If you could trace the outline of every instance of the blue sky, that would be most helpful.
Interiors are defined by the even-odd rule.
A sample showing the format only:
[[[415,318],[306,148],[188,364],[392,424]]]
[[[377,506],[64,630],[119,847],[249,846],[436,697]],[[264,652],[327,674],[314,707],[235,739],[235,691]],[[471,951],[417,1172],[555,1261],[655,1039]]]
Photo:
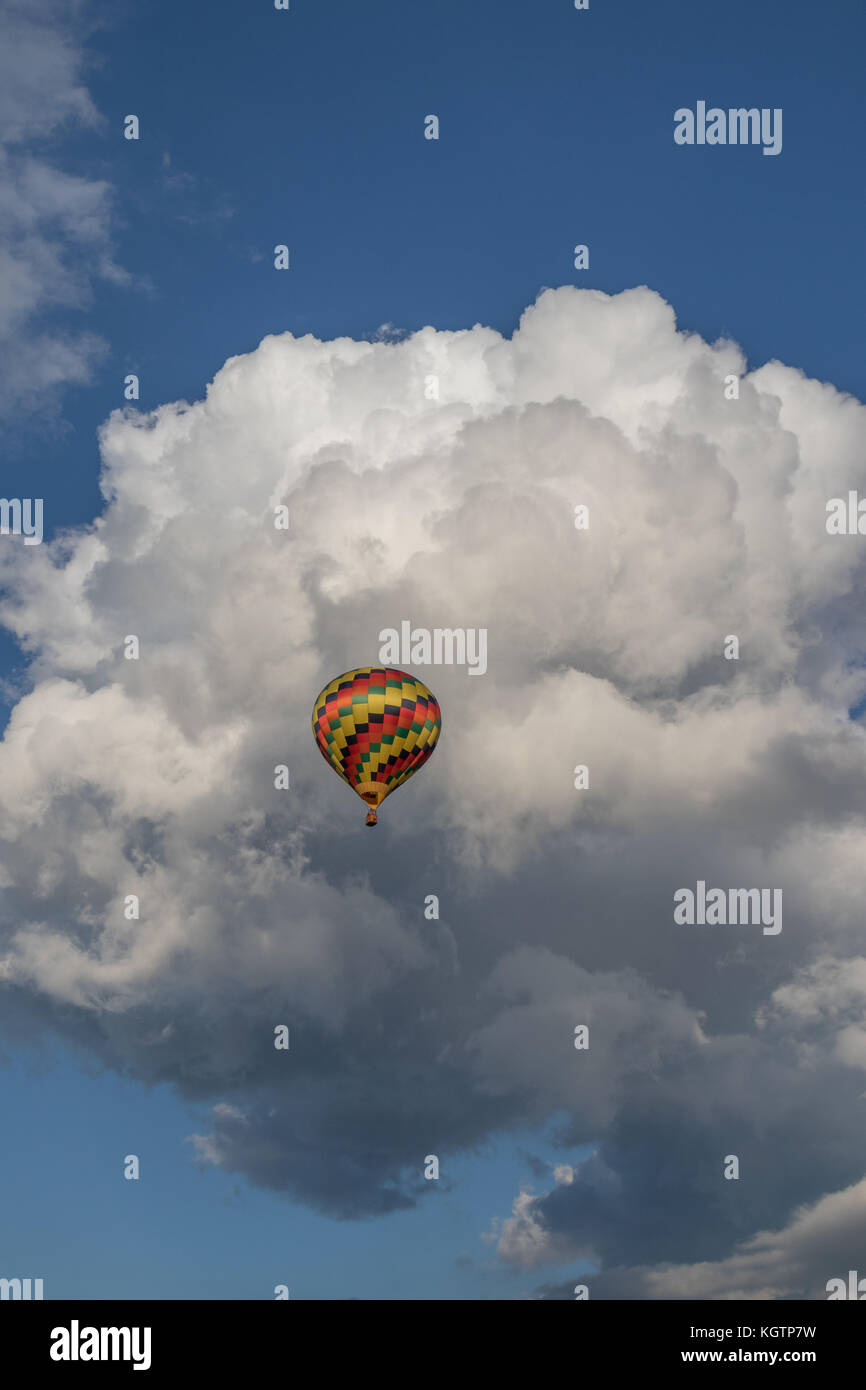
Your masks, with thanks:
[[[197,400],[227,358],[252,351],[266,334],[369,338],[384,324],[397,333],[487,325],[508,336],[541,288],[571,284],[612,293],[646,283],[674,306],[680,328],[739,342],[752,369],[775,357],[863,399],[866,283],[862,274],[862,63],[866,18],[856,0],[733,0],[722,8],[681,0],[595,0],[581,13],[566,0],[440,0],[430,7],[398,0],[294,0],[287,14],[260,0],[195,6],[143,1],[90,7],[92,27],[74,31],[84,56],[82,76],[103,122],[95,129],[62,125],[30,148],[66,173],[107,181],[113,195],[111,245],[128,283],[94,280],[89,305],[42,311],[42,327],[96,332],[107,344],[89,382],[57,390],[40,410],[12,413],[4,423],[4,495],[46,498],[46,536],[91,521],[101,508],[97,429],[121,404],[125,373],[139,374],[143,411],[177,399]],[[17,1038],[0,1073],[4,1114],[2,1274],[43,1275],[48,1297],[262,1298],[284,1281],[295,1298],[508,1298],[531,1288],[536,1276],[497,1267],[481,1234],[508,1214],[519,1184],[539,1179],[525,1155],[574,1163],[590,1149],[556,1150],[545,1127],[523,1126],[449,1162],[450,1186],[410,1212],[357,1222],[335,1221],[230,1173],[196,1168],[188,1135],[207,1126],[206,1115],[165,1084],[149,1089],[49,1040],[44,1054]],[[751,148],[679,148],[673,142],[673,111],[698,102],[784,109],[784,148],[776,159]],[[5,634],[0,641],[0,674],[25,681],[20,648]],[[117,1180],[127,1151],[141,1155],[141,1182]],[[271,268],[275,243],[291,249],[291,272]],[[141,117],[140,141],[121,138],[127,113]],[[574,244],[590,246],[590,269],[573,269]],[[441,119],[439,142],[422,138],[428,112]],[[573,1258],[550,1275],[567,1279],[588,1266]]]
[[[525,1276],[496,1268],[490,1245],[478,1238],[509,1206],[519,1183],[533,1180],[526,1153],[561,1163],[542,1133],[518,1134],[450,1163],[451,1189],[434,1192],[431,1204],[378,1221],[332,1222],[216,1170],[194,1167],[188,1142],[191,1111],[164,1086],[150,1090],[82,1063],[82,1058],[52,1050],[3,1068],[4,1110],[15,1121],[4,1128],[1,1164],[16,1198],[3,1212],[3,1268],[44,1279],[45,1296],[57,1299],[269,1299],[278,1283],[288,1285],[290,1299],[511,1299],[527,1287]],[[119,1180],[127,1152],[141,1157],[140,1180]]]
[[[610,292],[646,282],[675,305],[680,325],[708,337],[735,336],[754,365],[777,356],[862,397],[866,387],[860,341],[866,291],[858,271],[863,208],[859,55],[866,21],[857,3],[730,3],[720,14],[689,3],[599,3],[580,13],[563,0],[538,4],[443,1],[433,12],[387,0],[371,5],[297,0],[288,13],[267,6],[210,3],[206,11],[152,2],[93,11],[108,26],[90,39],[87,82],[106,126],[61,142],[64,169],[109,179],[118,196],[117,260],[138,280],[137,288],[100,290],[89,318],[111,349],[91,387],[72,394],[63,411],[73,430],[60,440],[20,439],[9,464],[52,482],[54,524],[87,521],[99,504],[94,431],[117,402],[127,370],[141,374],[143,407],[180,397],[196,400],[227,357],[253,349],[267,332],[363,337],[387,322],[406,331],[428,324],[455,329],[481,322],[508,333],[541,286],[575,282]],[[784,147],[780,158],[738,148],[679,148],[673,142],[673,111],[698,100],[784,109]],[[280,241],[291,247],[293,270],[282,279],[272,274],[272,247]],[[138,144],[120,139],[126,113],[140,114],[143,134]],[[432,110],[441,116],[440,142],[422,140],[423,117]],[[590,270],[574,271],[572,246],[590,245]]]

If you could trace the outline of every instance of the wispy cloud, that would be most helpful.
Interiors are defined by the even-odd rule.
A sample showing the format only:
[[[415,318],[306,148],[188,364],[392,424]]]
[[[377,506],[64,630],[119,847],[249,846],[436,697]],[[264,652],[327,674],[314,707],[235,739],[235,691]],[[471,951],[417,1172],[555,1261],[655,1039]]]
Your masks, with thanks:
[[[107,182],[70,174],[57,167],[54,159],[38,153],[39,144],[80,127],[97,128],[100,119],[82,80],[83,52],[73,26],[77,7],[62,11],[56,5],[23,5],[6,0],[0,6],[0,414],[22,409],[52,408],[57,387],[87,382],[107,347],[99,334],[72,326],[68,316],[89,308],[97,281],[125,284],[129,276],[114,260],[111,231],[112,194]]]

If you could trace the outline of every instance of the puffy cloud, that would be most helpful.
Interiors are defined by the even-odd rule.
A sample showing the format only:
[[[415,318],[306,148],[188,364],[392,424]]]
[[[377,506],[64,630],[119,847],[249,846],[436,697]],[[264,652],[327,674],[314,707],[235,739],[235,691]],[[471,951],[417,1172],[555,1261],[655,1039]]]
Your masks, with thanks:
[[[866,960],[863,956],[839,958],[823,956],[798,972],[795,978],[775,990],[768,1005],[758,1017],[761,1024],[778,1019],[802,1038],[803,1046],[811,1051],[830,1050],[842,1062],[855,1068],[866,1069]]]
[[[524,1269],[567,1260],[576,1253],[573,1243],[565,1235],[550,1228],[539,1218],[538,1204],[530,1189],[524,1187],[514,1199],[511,1216],[502,1221],[494,1219],[492,1229],[486,1238],[497,1242],[497,1254],[507,1263]],[[553,1175],[556,1186],[568,1186],[574,1181],[575,1171],[571,1165],[561,1164],[554,1167]]]
[[[499,1251],[513,1266],[589,1256],[609,1270],[723,1261],[757,1231],[786,1228],[794,1209],[862,1178],[860,1036],[802,1030],[864,946],[857,880],[864,844],[865,731],[847,712],[865,693],[860,541],[826,535],[825,500],[866,484],[863,406],[777,362],[747,375],[738,348],[677,332],[672,309],[646,287],[614,296],[568,288],[542,293],[510,340],[482,327],[371,342],[277,336],[223,366],[202,401],[112,414],[101,432],[105,510],[91,527],[39,547],[2,549],[3,619],[31,656],[32,687],[17,703],[0,749],[0,809],[6,902],[0,968],[9,999],[117,1066],[216,1105],[211,1132],[195,1136],[198,1157],[343,1216],[386,1211],[420,1199],[424,1155],[474,1147],[492,1133],[555,1117],[569,1180],[520,1201],[499,1229]],[[377,660],[380,631],[407,618],[419,627],[486,627],[489,669],[421,668],[444,708],[443,735],[433,760],[384,809],[375,838],[363,828],[363,810],[321,761],[308,729],[313,696],[336,672]],[[773,938],[756,927],[692,928],[673,924],[673,892],[700,879],[722,887],[782,887],[785,927]],[[860,1029],[863,992],[847,992],[843,1027]],[[722,1159],[738,1152],[750,1181],[724,1182]],[[423,918],[428,892],[440,895],[441,922]],[[290,766],[291,791],[274,790],[274,767]],[[272,1047],[277,1024],[291,1028],[289,1052]],[[741,638],[739,662],[721,655],[729,633]],[[589,1050],[572,1045],[578,1023],[590,1024]],[[575,530],[574,507],[589,506],[590,529]],[[589,765],[589,789],[574,789],[576,764]],[[290,507],[290,530],[273,527],[278,504]],[[128,894],[140,897],[140,920],[123,916]],[[740,376],[739,400],[725,399],[724,379]],[[140,660],[122,656],[129,634],[140,639]],[[589,1143],[596,1157],[575,1164],[572,1149]]]
[[[606,1129],[621,1106],[620,1085],[638,1076],[650,1080],[663,1060],[700,1047],[704,1039],[699,1021],[680,999],[667,997],[628,970],[615,973],[591,972],[541,947],[521,947],[496,963],[484,987],[501,1000],[492,1019],[467,1040],[467,1051],[482,1088],[501,1093],[523,1093],[525,1113],[541,1119],[569,1105],[577,1082],[575,1052],[592,1057],[585,1076],[580,1078],[580,1122],[586,1137]],[[575,1027],[583,1025],[588,1029],[588,1047],[575,1047]]]
[[[862,1274],[862,1253],[866,1229],[866,1179],[797,1209],[782,1230],[761,1230],[738,1246],[734,1253],[722,1260],[651,1268],[615,1269],[589,1280],[596,1296],[673,1300],[756,1300],[825,1299],[839,1284],[827,1288],[831,1280],[841,1280],[848,1291],[850,1269]],[[548,1287],[545,1295],[554,1298],[573,1298],[572,1283]],[[523,1264],[530,1265],[528,1241],[519,1251]]]

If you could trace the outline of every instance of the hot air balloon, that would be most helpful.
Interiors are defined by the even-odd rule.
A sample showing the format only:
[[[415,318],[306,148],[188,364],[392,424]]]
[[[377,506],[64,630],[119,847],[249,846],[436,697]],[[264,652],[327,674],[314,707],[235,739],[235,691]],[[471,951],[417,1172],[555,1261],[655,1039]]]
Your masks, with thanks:
[[[437,700],[421,681],[402,671],[382,666],[352,669],[331,681],[318,696],[313,707],[312,730],[320,751],[333,769],[370,807],[365,825],[377,825],[377,808],[389,794],[404,783],[427,761],[436,746],[441,728],[441,713]]]

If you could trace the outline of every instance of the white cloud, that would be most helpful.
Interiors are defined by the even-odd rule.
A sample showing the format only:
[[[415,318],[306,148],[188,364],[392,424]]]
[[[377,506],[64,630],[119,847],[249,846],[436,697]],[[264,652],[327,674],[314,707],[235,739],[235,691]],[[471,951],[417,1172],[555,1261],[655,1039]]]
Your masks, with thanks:
[[[510,341],[481,326],[454,334],[427,328],[398,343],[275,337],[222,367],[203,401],[113,414],[101,432],[105,510],[92,527],[39,547],[2,549],[3,618],[31,654],[33,688],[19,700],[0,749],[0,810],[8,904],[0,952],[4,980],[57,1027],[73,1028],[108,1062],[228,1105],[199,1146],[208,1159],[343,1214],[390,1209],[423,1193],[417,1156],[474,1145],[494,1130],[566,1113],[565,1145],[599,1141],[599,1161],[513,1214],[508,1241],[560,1249],[589,1202],[583,1241],[609,1263],[653,1237],[661,1260],[687,1263],[695,1240],[717,1251],[851,1178],[863,1138],[854,1095],[860,1034],[815,1050],[783,1008],[786,989],[822,991],[809,965],[863,955],[859,883],[866,740],[846,711],[865,691],[861,546],[826,535],[824,501],[845,487],[866,489],[863,406],[777,363],[742,378],[739,401],[725,400],[724,376],[744,371],[738,348],[677,333],[671,308],[647,288],[612,296],[567,288],[542,294]],[[359,805],[322,763],[308,730],[312,697],[334,673],[377,659],[379,631],[408,617],[419,626],[487,627],[489,671],[423,670],[445,711],[436,757],[386,806],[372,843]],[[729,886],[783,886],[786,926],[778,939],[736,928],[711,938],[672,925],[672,892],[700,877]],[[787,1164],[785,1183],[760,1187],[762,1207],[724,1208],[707,1174],[730,1132],[771,1135]],[[277,1023],[302,1030],[285,1056],[269,1045]],[[649,1202],[659,1230],[619,1219]],[[442,924],[424,921],[425,893],[441,894]],[[574,1052],[573,1027],[592,1023],[590,1052]],[[291,767],[291,793],[273,790],[275,764]],[[141,922],[122,916],[127,893],[141,895]],[[740,635],[740,662],[722,659],[723,638]],[[590,531],[574,531],[573,507],[590,505]],[[676,1153],[642,1158],[639,1145],[670,1142]],[[590,791],[574,790],[573,767],[589,764]],[[286,502],[292,528],[274,530],[273,506]],[[139,636],[141,660],[123,660],[126,635]],[[424,395],[429,374],[440,376],[440,400]],[[857,996],[843,1026],[859,1028]],[[822,1117],[806,1124],[805,1096]]]
[[[494,1223],[492,1234],[497,1240],[497,1254],[504,1262],[528,1269],[573,1257],[575,1253],[572,1243],[563,1239],[543,1226],[536,1215],[532,1192],[523,1189],[514,1200],[511,1216],[500,1224]]]

